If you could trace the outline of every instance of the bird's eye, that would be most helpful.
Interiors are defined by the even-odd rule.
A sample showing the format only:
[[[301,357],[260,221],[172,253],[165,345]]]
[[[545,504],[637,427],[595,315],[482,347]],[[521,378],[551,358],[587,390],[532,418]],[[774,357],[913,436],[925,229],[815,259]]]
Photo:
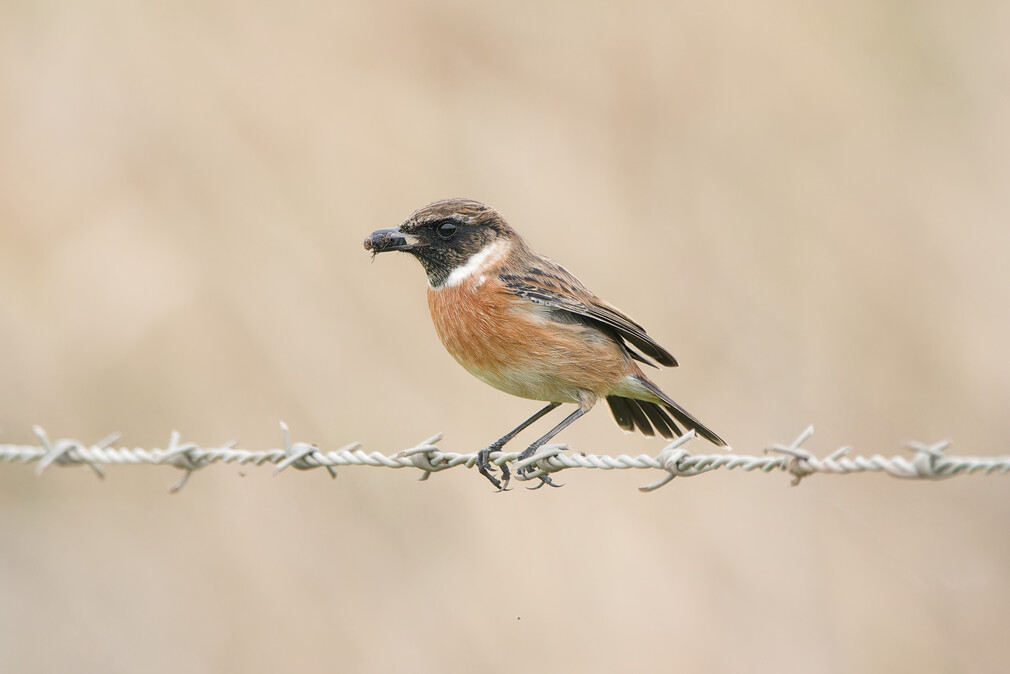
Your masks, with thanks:
[[[443,240],[450,240],[456,233],[458,228],[456,224],[448,221],[440,223],[436,228],[437,235]]]
[[[447,240],[453,237],[456,233],[458,228],[456,224],[450,221],[445,221],[436,226],[436,232],[439,237],[444,240]]]

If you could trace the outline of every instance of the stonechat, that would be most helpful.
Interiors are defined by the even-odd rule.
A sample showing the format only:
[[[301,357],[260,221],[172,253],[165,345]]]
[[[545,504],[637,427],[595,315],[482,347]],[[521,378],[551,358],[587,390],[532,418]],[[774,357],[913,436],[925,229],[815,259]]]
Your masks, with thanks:
[[[496,210],[474,200],[448,199],[421,207],[396,228],[376,230],[363,243],[374,255],[392,250],[410,253],[421,263],[428,277],[428,305],[437,334],[448,352],[469,372],[486,383],[512,395],[549,403],[534,415],[478,453],[477,467],[499,490],[507,487],[511,475],[506,463],[501,465],[502,481],[497,478],[489,456],[530,425],[563,403],[576,403],[577,409],[518,455],[521,460],[533,455],[536,450],[591,409],[600,398],[606,399],[620,428],[652,436],[657,431],[665,438],[682,435],[682,425],[721,447],[724,441],[646,378],[638,363],[675,367],[678,361],[646,333],[643,327],[587,289],[577,278],[560,265],[534,251]],[[547,474],[540,476],[542,483],[554,486]]]

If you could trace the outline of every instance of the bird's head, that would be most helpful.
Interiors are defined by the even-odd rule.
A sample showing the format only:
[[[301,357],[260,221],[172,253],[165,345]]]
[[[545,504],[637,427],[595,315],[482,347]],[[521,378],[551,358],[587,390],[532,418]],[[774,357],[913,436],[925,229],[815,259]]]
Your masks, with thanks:
[[[375,255],[390,251],[400,251],[412,254],[424,267],[431,287],[436,288],[454,284],[477,271],[483,266],[504,258],[516,247],[525,247],[522,241],[497,211],[477,201],[462,199],[448,199],[429,204],[417,210],[396,228],[382,229],[373,232],[364,242],[364,247]]]

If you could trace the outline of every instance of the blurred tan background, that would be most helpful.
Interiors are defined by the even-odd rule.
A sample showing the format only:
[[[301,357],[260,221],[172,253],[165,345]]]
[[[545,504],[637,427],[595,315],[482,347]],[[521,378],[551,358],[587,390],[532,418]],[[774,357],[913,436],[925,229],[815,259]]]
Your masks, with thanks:
[[[396,452],[443,430],[445,450],[474,452],[538,409],[473,380],[441,349],[426,313],[424,273],[408,256],[384,256],[370,264],[361,239],[433,199],[464,195],[491,203],[534,245],[646,326],[682,363],[655,376],[663,387],[747,455],[793,438],[810,422],[818,429],[808,448],[822,455],[848,444],[859,454],[895,454],[908,440],[952,440],[955,454],[1010,452],[1010,270],[1010,4],[933,2],[605,3],[50,2],[6,0],[0,14],[0,443],[32,442],[31,426],[92,442],[117,429],[132,447],[164,447],[172,429],[203,445],[235,439],[253,450],[280,446],[278,420],[289,422],[295,437],[332,450],[357,439],[370,451]],[[497,494],[473,471],[453,470],[421,483],[416,472],[350,468],[339,475],[218,466],[202,471],[176,496],[166,494],[179,475],[172,468],[112,468],[101,482],[87,469],[0,467],[0,672],[147,672],[386,671],[1005,672],[1004,636],[1010,615],[1010,480],[976,476],[926,485],[875,475],[812,478],[792,489],[787,476],[723,472],[679,481],[652,495],[635,489],[658,475],[575,471],[560,476],[564,489]],[[559,438],[588,453],[657,453],[664,442],[621,433],[604,405]]]

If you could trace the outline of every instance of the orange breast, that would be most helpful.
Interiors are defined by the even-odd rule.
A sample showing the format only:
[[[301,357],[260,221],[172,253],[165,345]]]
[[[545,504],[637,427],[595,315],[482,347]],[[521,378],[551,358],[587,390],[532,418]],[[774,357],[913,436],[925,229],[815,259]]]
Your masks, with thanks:
[[[506,291],[496,278],[481,283],[479,279],[469,280],[452,287],[428,288],[428,303],[437,334],[448,351],[464,368],[483,381],[510,394],[531,399],[558,402],[580,402],[587,397],[599,397],[619,388],[626,375],[638,370],[625,350],[607,334],[583,324],[558,322],[546,316],[542,307]]]

